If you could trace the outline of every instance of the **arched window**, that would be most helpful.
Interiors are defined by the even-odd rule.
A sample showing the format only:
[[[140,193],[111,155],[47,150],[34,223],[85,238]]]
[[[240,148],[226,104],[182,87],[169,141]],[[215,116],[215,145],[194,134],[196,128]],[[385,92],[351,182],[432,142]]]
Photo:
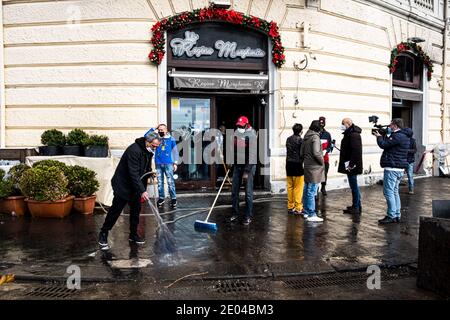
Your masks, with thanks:
[[[397,61],[395,72],[393,74],[393,84],[396,86],[415,88],[417,89],[420,88],[421,79],[423,66],[421,62],[412,55],[407,53],[402,53],[396,57]]]

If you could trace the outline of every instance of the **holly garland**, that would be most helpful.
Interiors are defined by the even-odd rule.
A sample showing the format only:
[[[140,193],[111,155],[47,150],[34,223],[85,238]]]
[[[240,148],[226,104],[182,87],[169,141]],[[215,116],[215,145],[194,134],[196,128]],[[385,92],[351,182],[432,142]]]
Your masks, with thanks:
[[[398,63],[397,56],[403,52],[410,51],[414,52],[423,64],[423,65],[427,67],[427,78],[429,82],[432,76],[433,70],[433,64],[430,57],[424,52],[420,45],[412,42],[402,42],[395,47],[391,52],[391,60],[389,65],[390,73],[394,73],[396,69]]]
[[[273,21],[269,22],[260,18],[246,15],[236,11],[211,7],[196,9],[191,12],[184,12],[155,23],[151,29],[153,35],[151,41],[153,48],[149,55],[149,59],[156,65],[160,64],[165,54],[165,41],[164,32],[182,29],[191,23],[209,21],[221,21],[237,25],[247,26],[255,28],[267,34],[271,39],[273,45],[272,54],[272,61],[277,67],[281,67],[285,62],[284,48],[281,43],[281,39],[277,23]]]

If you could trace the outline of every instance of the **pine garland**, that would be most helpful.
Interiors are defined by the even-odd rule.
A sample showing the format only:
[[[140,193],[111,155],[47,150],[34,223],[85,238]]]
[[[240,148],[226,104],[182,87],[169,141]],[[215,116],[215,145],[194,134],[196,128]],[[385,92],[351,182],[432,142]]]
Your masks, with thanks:
[[[391,60],[389,65],[390,73],[394,73],[396,69],[398,63],[397,56],[402,53],[407,51],[411,51],[416,54],[419,59],[423,64],[423,65],[427,67],[427,78],[429,82],[432,78],[433,68],[433,64],[430,57],[424,52],[421,46],[415,43],[411,42],[402,42],[395,47],[391,52]]]

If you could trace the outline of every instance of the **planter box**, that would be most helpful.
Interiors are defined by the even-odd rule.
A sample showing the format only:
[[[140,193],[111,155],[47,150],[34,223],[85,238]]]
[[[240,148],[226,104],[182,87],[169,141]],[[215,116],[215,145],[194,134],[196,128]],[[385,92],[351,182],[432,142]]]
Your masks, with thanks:
[[[73,202],[74,196],[70,196],[63,200],[53,201],[37,201],[29,199],[26,199],[27,204],[30,212],[33,217],[56,218],[62,218],[70,214],[73,206]]]
[[[73,207],[73,211],[80,214],[84,214],[86,215],[93,214],[94,209],[95,207],[95,203],[96,197],[94,194],[94,196],[83,198],[75,198],[74,200]]]
[[[88,146],[84,148],[84,155],[87,157],[108,157],[108,146]]]
[[[40,146],[39,149],[39,155],[42,156],[53,156],[62,155],[62,148],[59,146]]]
[[[63,149],[63,154],[66,155],[82,156],[84,151],[82,146],[76,145],[72,146],[64,146]]]
[[[16,216],[23,216],[28,211],[24,196],[11,196],[0,200],[0,213],[13,214],[13,211]]]

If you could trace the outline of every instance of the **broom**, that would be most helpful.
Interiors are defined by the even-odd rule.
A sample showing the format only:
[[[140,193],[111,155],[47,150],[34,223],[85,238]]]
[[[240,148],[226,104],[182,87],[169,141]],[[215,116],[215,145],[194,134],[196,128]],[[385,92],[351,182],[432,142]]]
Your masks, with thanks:
[[[226,181],[230,170],[227,170],[226,175],[224,179],[213,203],[205,220],[204,221],[200,220],[196,220],[194,224],[194,229],[198,231],[203,231],[201,230],[214,232],[218,229],[216,223],[208,222],[208,220],[213,210],[217,200]]]

